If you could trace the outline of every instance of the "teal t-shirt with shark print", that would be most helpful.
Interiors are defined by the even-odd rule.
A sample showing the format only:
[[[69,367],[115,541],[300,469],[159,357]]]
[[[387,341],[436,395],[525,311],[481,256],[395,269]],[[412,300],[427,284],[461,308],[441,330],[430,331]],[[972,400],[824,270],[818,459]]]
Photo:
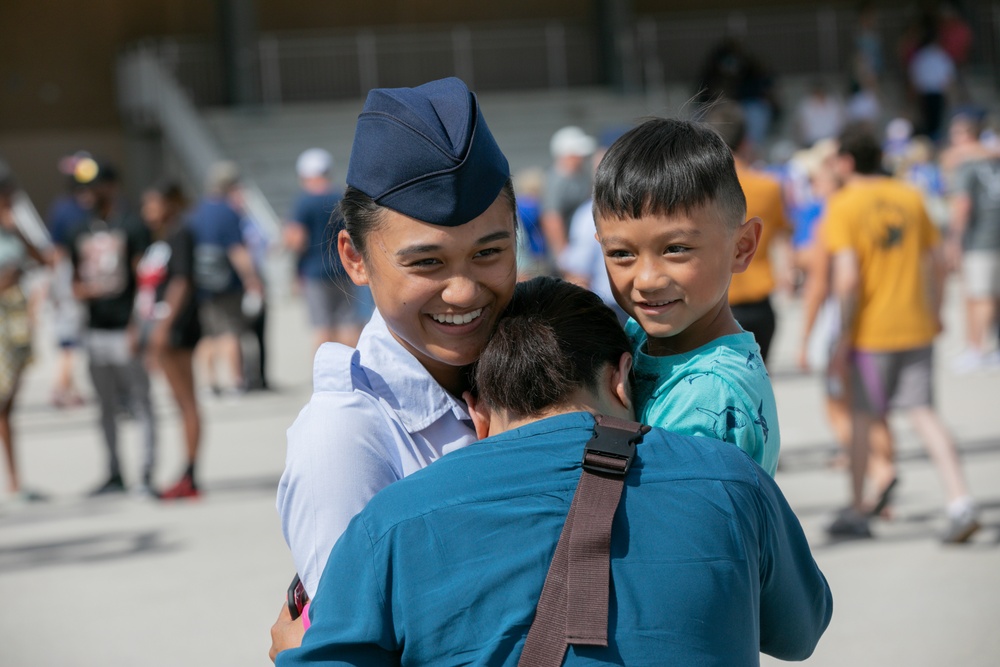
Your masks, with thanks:
[[[724,336],[687,353],[663,356],[652,356],[646,353],[646,334],[633,319],[625,326],[633,345],[637,417],[643,423],[686,435],[711,437],[734,444],[744,451],[773,477],[777,468],[780,446],[780,438],[775,398],[769,376],[760,355],[760,349],[751,333],[746,332]]]

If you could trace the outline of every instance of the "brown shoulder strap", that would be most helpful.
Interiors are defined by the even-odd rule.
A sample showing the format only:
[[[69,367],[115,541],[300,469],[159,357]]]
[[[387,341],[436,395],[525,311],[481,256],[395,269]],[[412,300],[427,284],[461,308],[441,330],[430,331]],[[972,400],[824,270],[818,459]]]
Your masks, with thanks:
[[[568,644],[607,646],[609,585],[610,581],[610,545],[612,522],[620,499],[625,477],[634,457],[635,448],[650,427],[634,422],[598,415],[595,419],[594,434],[585,447],[582,473],[547,576],[519,663],[519,667],[557,667],[562,664]]]

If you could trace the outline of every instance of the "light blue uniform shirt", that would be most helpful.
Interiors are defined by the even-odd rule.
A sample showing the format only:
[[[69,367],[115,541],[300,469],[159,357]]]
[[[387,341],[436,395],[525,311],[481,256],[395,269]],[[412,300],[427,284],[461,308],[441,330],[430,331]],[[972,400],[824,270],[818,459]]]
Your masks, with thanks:
[[[351,523],[331,554],[301,647],[279,653],[277,667],[360,665],[516,666],[580,475],[583,447],[592,434],[593,416],[579,412],[546,418],[484,440],[451,455],[379,493]],[[565,665],[691,666],[746,667],[759,664],[760,651],[785,660],[803,660],[812,652],[832,615],[832,597],[798,522],[774,481],[738,449],[714,440],[686,437],[655,429],[639,445],[613,523],[610,552],[609,645],[571,647]]]
[[[760,354],[760,349],[751,333],[746,332],[724,336],[687,353],[663,356],[652,356],[646,353],[646,334],[633,319],[625,327],[633,345],[638,417],[641,422],[686,435],[706,436],[732,443],[745,451],[772,477],[776,472],[780,447],[780,437],[776,404],[770,379]]]
[[[466,406],[440,386],[410,352],[392,337],[381,315],[376,311],[361,336],[356,349],[328,342],[320,347],[314,361],[314,393],[287,433],[286,466],[278,486],[277,505],[284,535],[306,591],[312,599],[331,549],[351,520],[380,489],[426,466],[447,453],[477,441]]]

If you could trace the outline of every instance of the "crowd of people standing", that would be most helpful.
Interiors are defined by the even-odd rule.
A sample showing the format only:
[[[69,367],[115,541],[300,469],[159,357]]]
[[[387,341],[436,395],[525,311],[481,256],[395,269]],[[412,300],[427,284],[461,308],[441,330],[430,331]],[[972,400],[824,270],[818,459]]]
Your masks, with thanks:
[[[204,196],[193,208],[179,182],[165,178],[144,188],[140,206],[131,206],[120,191],[120,177],[113,164],[82,151],[59,160],[67,190],[51,206],[46,219],[51,243],[36,247],[13,221],[10,203],[5,200],[5,238],[12,248],[3,286],[11,317],[4,317],[5,394],[4,445],[8,453],[10,488],[22,500],[41,500],[45,495],[34,490],[25,490],[16,476],[14,441],[9,422],[17,380],[27,360],[30,340],[28,318],[22,323],[20,298],[14,299],[26,272],[42,275],[30,284],[29,299],[42,303],[48,297],[58,351],[51,403],[57,409],[74,409],[86,400],[76,378],[77,357],[83,354],[99,414],[99,429],[106,450],[106,477],[89,492],[94,497],[130,492],[163,500],[196,497],[201,494],[195,472],[202,440],[200,401],[196,385],[195,352],[205,358],[200,365],[205,382],[212,392],[237,394],[266,386],[262,339],[253,358],[261,364],[255,369],[241,354],[247,337],[263,329],[262,257],[253,259],[262,242],[259,227],[247,218],[240,197],[239,173],[234,163],[221,163],[212,167]],[[181,422],[184,468],[175,483],[158,489],[154,481],[158,446],[157,418],[150,395],[150,373],[161,373],[176,403]],[[118,425],[122,418],[133,418],[141,426],[141,469],[134,473],[123,470]],[[4,173],[4,192],[17,191],[9,170]],[[23,307],[24,319],[39,315]],[[222,376],[228,384],[224,389],[215,378]]]

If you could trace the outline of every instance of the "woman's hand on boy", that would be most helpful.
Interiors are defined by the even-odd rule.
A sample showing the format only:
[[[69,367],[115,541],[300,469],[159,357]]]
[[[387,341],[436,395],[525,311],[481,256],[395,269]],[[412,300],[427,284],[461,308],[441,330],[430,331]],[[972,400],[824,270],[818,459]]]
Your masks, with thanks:
[[[270,660],[274,662],[278,653],[284,650],[295,648],[301,645],[305,630],[302,616],[293,620],[287,604],[283,604],[276,622],[272,625],[271,632],[272,643],[269,653]]]

